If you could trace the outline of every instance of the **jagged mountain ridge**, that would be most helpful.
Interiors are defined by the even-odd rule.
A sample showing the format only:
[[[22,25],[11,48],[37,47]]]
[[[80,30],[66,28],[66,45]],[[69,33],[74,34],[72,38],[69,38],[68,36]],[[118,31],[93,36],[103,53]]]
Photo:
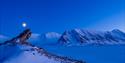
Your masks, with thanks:
[[[58,41],[58,43],[65,44],[125,44],[125,33],[117,29],[115,29],[111,31],[93,31],[89,30],[77,29],[72,29],[74,30],[69,30],[64,32]]]
[[[85,63],[85,62],[77,60],[71,59],[67,57],[64,57],[58,56],[54,54],[49,53],[45,50],[42,48],[38,47],[34,45],[29,42],[27,42],[27,39],[29,39],[31,35],[31,34],[30,30],[26,30],[18,36],[13,38],[10,40],[3,42],[5,43],[0,43],[0,52],[1,50],[0,55],[0,62],[3,63],[18,63],[16,62],[21,63],[36,63],[34,62],[41,63]]]
[[[117,29],[115,29],[111,31],[98,31],[79,29],[75,29],[71,30],[66,30],[63,34],[59,34],[55,32],[52,32],[52,35],[51,32],[49,33],[42,34],[37,37],[37,41],[35,42],[38,42],[40,44],[39,42],[43,41],[42,42],[41,44],[65,44],[63,45],[68,44],[70,45],[71,44],[77,45],[76,44],[78,45],[81,44],[79,45],[84,44],[82,45],[87,44],[106,44],[110,45],[119,44],[125,44],[125,33]]]
[[[75,44],[73,45],[78,44],[84,44],[82,45],[87,44],[111,44],[109,45],[113,44],[111,45],[116,44],[125,44],[125,33],[117,29],[115,29],[111,31],[94,31],[90,30],[78,29],[74,29],[72,30],[68,30],[66,31],[62,34],[61,34],[54,32],[50,32],[42,34],[32,34],[30,38],[27,40],[30,42],[32,42],[32,44],[43,45],[51,44],[49,45],[58,44]]]

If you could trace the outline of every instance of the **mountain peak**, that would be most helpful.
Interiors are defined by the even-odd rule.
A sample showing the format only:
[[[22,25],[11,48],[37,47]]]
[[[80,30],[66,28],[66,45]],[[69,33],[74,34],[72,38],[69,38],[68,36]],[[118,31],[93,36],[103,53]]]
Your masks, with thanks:
[[[113,29],[112,32],[123,32],[121,30],[117,29]]]
[[[54,32],[49,32],[44,35],[48,38],[57,38],[61,36],[61,34]]]
[[[65,31],[62,35],[60,39],[58,41],[59,43],[63,43],[78,44],[125,44],[125,34],[121,31],[117,29],[115,29],[111,31],[95,31],[80,29],[72,29],[74,30]]]
[[[125,34],[125,33],[118,29],[115,29],[111,31],[115,33],[120,33]]]
[[[86,63],[83,61],[72,59],[71,59],[67,57],[58,56],[54,54],[52,54],[48,52],[42,48],[38,47],[37,46],[32,44],[29,42],[26,41],[30,38],[32,33],[31,32],[28,28],[27,30],[25,30],[20,34],[16,37],[11,39],[12,40],[9,40],[3,43],[0,43],[0,52],[1,50],[0,55],[0,60],[2,63],[6,62],[5,63],[8,61],[11,63],[14,63],[12,62],[16,63],[16,59],[18,59],[19,62],[17,63],[22,63],[22,60],[24,60],[23,63],[35,63],[33,62],[42,63],[46,63],[44,62],[49,63]],[[4,52],[6,52],[6,55],[3,53]],[[34,58],[34,60],[31,59]],[[14,59],[13,57],[14,54]],[[15,55],[16,53],[16,57]],[[4,51],[3,50],[4,48]],[[2,53],[4,54],[1,54]],[[10,60],[7,60],[8,59]]]

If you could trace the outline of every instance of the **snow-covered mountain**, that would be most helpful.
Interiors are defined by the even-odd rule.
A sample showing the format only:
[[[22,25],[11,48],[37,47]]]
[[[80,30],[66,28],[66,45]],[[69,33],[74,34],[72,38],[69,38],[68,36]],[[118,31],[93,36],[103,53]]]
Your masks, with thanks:
[[[82,62],[81,60],[77,60],[66,57],[59,56],[51,53],[49,53],[51,50],[48,49],[47,51],[44,49],[45,48],[47,49],[45,45],[53,45],[58,48],[58,46],[55,46],[58,45],[58,43],[60,47],[63,47],[59,44],[67,45],[79,45],[96,44],[98,45],[103,44],[101,45],[106,44],[112,45],[115,44],[125,44],[125,33],[117,29],[115,29],[111,31],[96,31],[88,30],[79,29],[75,29],[71,30],[68,30],[63,33],[64,34],[60,34],[53,32],[51,32],[43,34],[31,34],[30,31],[25,31],[25,32],[20,34],[19,36],[15,37],[10,40],[7,39],[7,37],[3,35],[0,36],[0,39],[3,39],[9,40],[7,41],[0,43],[0,63],[85,63],[82,58]],[[60,48],[63,49],[67,49],[65,46],[64,48]],[[64,51],[62,52],[69,53],[65,51]],[[57,44],[55,45],[53,44]],[[55,48],[54,50],[56,50]],[[48,50],[50,51],[48,52]],[[70,52],[69,54],[71,54]],[[24,42],[21,42],[22,41]]]
[[[61,34],[54,32],[47,32],[49,33],[39,34],[33,33],[29,39],[28,41],[32,43],[32,44],[41,45],[45,45],[56,44],[58,40],[61,36]]]
[[[10,38],[4,35],[0,34],[0,43],[6,41],[8,39]]]
[[[30,43],[34,44],[38,46],[49,45],[53,45],[57,44],[56,45],[60,44],[67,45],[80,45],[95,44],[97,45],[100,44],[98,45],[102,44],[100,45],[106,44],[110,45],[119,44],[125,44],[125,33],[117,29],[115,29],[111,31],[100,31],[90,30],[78,29],[74,29],[72,30],[68,30],[66,31],[62,34],[61,34],[54,32],[50,32],[41,34],[33,33],[29,39],[28,38],[28,42],[32,42]],[[0,40],[2,43],[5,38],[6,40],[6,37],[2,35],[0,35],[0,39],[2,37],[4,39],[1,39]]]
[[[30,35],[32,39],[33,38],[37,37],[37,39],[39,35],[36,35],[36,34],[33,36],[31,36],[31,31],[29,29],[25,30],[24,31],[24,32],[20,34],[16,37],[15,37],[10,40],[6,41],[2,43],[0,43],[0,63],[85,63],[85,62],[78,60],[73,59],[66,57],[59,56],[48,52],[42,48],[35,45],[36,44],[31,44],[30,42],[26,42],[28,41],[26,40],[30,38]]]
[[[61,35],[61,34],[54,32],[49,32],[47,33],[41,35],[41,36],[43,40],[44,41],[48,43],[51,43],[49,42],[53,43],[57,42]]]
[[[115,29],[111,31],[94,31],[90,30],[76,29],[72,29],[74,30],[69,30],[64,32],[58,41],[58,43],[62,44],[75,45],[84,44],[82,45],[89,44],[111,44],[109,45],[114,44],[125,44],[125,33],[117,29]]]
[[[50,32],[42,34],[32,34],[31,39],[30,37],[29,42],[32,42],[33,44],[40,45],[40,46],[43,45],[51,45],[56,44],[71,45],[82,45],[93,44],[100,45],[101,43],[101,45],[105,44],[112,45],[116,44],[114,45],[119,44],[125,44],[125,33],[117,29],[115,29],[111,31],[100,31],[90,30],[78,29],[74,29],[72,30],[68,30],[66,31],[62,34],[61,34],[54,32]]]

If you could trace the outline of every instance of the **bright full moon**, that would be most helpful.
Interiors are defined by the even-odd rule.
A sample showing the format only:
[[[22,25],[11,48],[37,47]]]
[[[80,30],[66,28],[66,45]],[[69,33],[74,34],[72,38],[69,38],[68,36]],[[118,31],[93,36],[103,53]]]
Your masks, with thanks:
[[[27,25],[24,21],[22,24],[22,27],[26,27]]]

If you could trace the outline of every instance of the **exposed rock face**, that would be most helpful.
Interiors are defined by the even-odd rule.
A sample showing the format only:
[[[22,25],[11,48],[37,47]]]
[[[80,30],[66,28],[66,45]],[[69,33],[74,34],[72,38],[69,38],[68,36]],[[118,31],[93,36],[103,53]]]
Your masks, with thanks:
[[[31,35],[31,33],[30,29],[27,29],[22,32],[22,33],[15,37],[10,40],[6,41],[3,43],[2,44],[13,43],[18,43],[23,44],[26,43],[24,44],[28,43],[27,44],[29,43],[25,41],[27,41],[27,38],[28,40]],[[0,45],[1,45],[1,44],[0,44]]]
[[[33,53],[33,55],[38,54],[42,57],[48,58],[48,60],[56,61],[58,63],[86,63],[83,61],[78,60],[67,58],[69,57],[64,57],[58,56],[54,54],[49,53],[45,50],[44,49],[31,44],[28,42],[27,43],[27,38],[28,40],[31,35],[31,33],[30,29],[27,29],[25,30],[20,34],[16,37],[11,39],[12,40],[9,40],[1,44],[0,43],[0,47],[7,48],[5,47],[9,47],[7,46],[12,47],[16,48],[15,47],[15,46],[22,47],[18,49],[20,49],[25,52],[26,51],[32,52],[30,51],[34,52],[34,51],[38,53]],[[51,61],[49,62],[45,62],[47,63],[51,63]],[[0,56],[0,61],[2,59]],[[14,46],[10,46],[8,45],[12,45]],[[45,61],[44,59],[43,61]],[[42,59],[41,60],[42,62]]]
[[[80,29],[72,29],[74,30],[69,30],[64,32],[58,41],[58,43],[65,44],[75,44],[73,45],[78,44],[84,44],[82,45],[87,44],[106,44],[110,45],[117,44],[125,44],[125,33],[117,29],[110,31],[95,31]]]
[[[62,44],[64,44],[70,42],[70,37],[69,39],[70,35],[69,37],[70,33],[67,31],[65,31],[62,35],[58,41]]]
[[[30,29],[27,29],[22,32],[24,33],[21,33],[18,37],[17,35],[17,39],[19,39],[19,41],[23,43],[24,42],[26,42],[27,38],[28,40],[31,35],[31,33]]]

